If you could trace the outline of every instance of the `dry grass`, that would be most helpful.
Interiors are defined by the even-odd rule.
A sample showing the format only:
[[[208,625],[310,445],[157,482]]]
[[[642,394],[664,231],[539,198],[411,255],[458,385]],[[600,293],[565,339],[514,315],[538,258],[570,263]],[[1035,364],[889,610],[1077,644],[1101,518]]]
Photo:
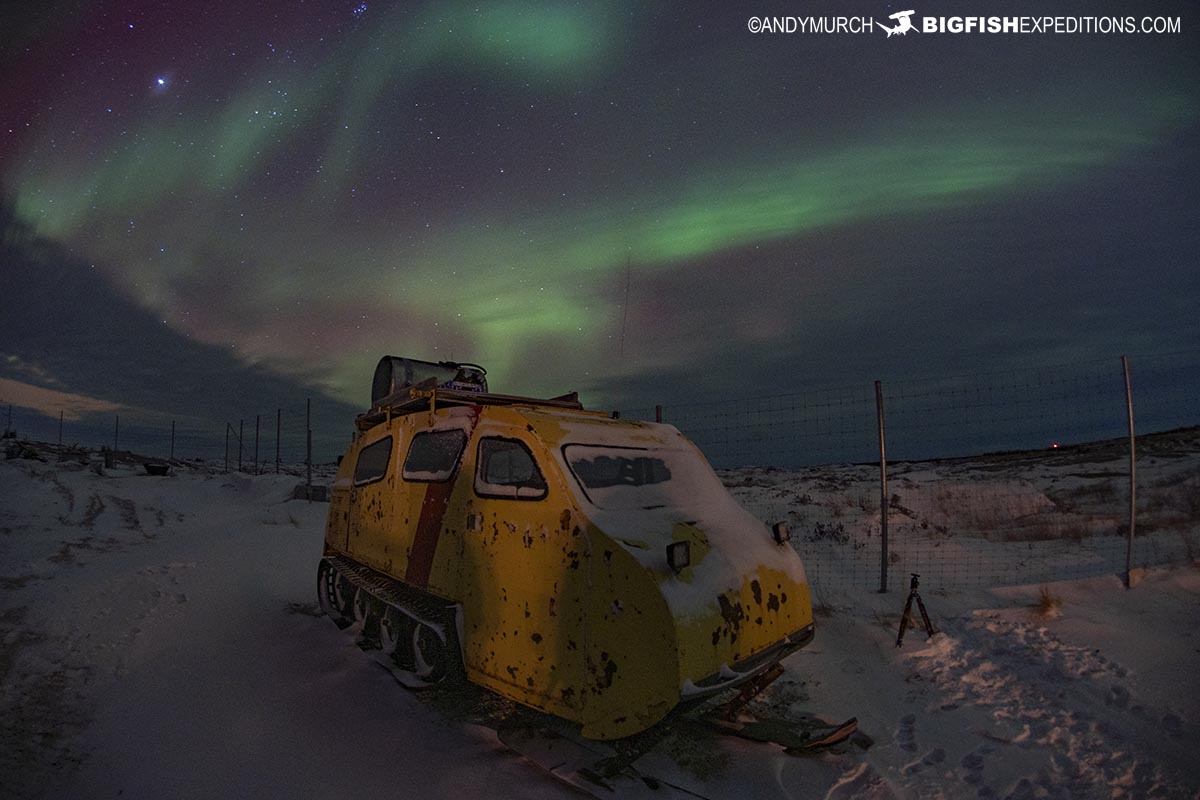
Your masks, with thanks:
[[[1062,598],[1052,593],[1048,586],[1041,586],[1038,597],[1031,607],[1032,616],[1044,619],[1052,619],[1060,616],[1063,605]]]
[[[1066,513],[1086,513],[1090,511],[1109,509],[1120,503],[1123,496],[1118,490],[1118,484],[1109,478],[1070,488],[1047,487],[1046,495],[1057,507],[1058,511]]]

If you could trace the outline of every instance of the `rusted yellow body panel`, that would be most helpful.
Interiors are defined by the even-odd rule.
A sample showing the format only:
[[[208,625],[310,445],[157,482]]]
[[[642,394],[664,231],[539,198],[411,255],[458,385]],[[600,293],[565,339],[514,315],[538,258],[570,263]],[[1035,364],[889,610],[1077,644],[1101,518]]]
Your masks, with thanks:
[[[459,638],[467,678],[516,701],[580,723],[585,737],[609,739],[633,734],[657,722],[684,698],[730,676],[741,666],[811,634],[812,616],[807,582],[800,559],[789,545],[775,543],[766,527],[736,506],[696,448],[671,426],[611,419],[590,412],[517,405],[454,406],[392,417],[360,433],[343,460],[332,491],[326,549],[461,607]],[[687,541],[691,565],[674,570],[667,562],[667,545]]]

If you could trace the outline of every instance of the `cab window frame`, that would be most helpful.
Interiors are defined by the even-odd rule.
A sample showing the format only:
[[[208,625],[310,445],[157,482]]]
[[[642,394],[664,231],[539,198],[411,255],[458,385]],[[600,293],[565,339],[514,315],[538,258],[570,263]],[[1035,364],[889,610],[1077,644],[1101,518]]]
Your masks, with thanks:
[[[599,508],[605,508],[589,490],[612,488],[604,486],[594,486],[590,487],[582,477],[576,473],[568,450],[573,447],[579,447],[597,449],[607,449],[626,452],[637,451],[652,454],[659,449],[650,447],[604,444],[597,444],[584,441],[573,441],[563,444],[559,449],[563,464],[573,480],[589,503]],[[651,485],[668,482],[675,477],[668,472],[668,477],[661,481],[655,481],[641,485]]]
[[[442,428],[440,429],[429,429],[415,432],[411,438],[404,461],[400,466],[400,473],[402,480],[412,483],[443,483],[452,479],[458,473],[470,437],[463,428]],[[421,477],[410,474],[408,463],[412,456],[413,448],[422,437],[441,435],[459,434],[462,438],[453,462],[446,469],[435,472],[436,477]],[[414,471],[419,475],[420,471]]]
[[[389,433],[372,442],[360,448],[356,456],[352,476],[352,485],[357,488],[381,481],[387,476],[395,443],[393,435]],[[363,478],[359,474],[365,456],[370,452],[377,449],[386,442],[387,447],[387,456],[378,472],[372,472]]]
[[[476,446],[476,460],[473,481],[473,492],[480,498],[534,502],[541,502],[548,498],[550,493],[545,471],[541,467],[528,444],[519,438],[494,435],[480,437]],[[518,484],[496,484],[486,480],[483,471],[485,467],[483,453],[485,442],[503,442],[517,445],[528,457],[535,473],[541,482],[541,486],[524,487]],[[487,486],[505,486],[515,489],[516,493],[508,493],[487,490]],[[522,488],[539,489],[540,493],[534,496],[520,494]]]

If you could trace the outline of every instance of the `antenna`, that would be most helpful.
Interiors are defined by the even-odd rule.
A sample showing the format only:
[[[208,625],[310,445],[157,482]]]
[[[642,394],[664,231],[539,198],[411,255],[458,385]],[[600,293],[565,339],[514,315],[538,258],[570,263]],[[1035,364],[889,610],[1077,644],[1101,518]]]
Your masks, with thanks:
[[[628,310],[631,276],[631,258],[627,253],[625,292],[622,321],[620,336],[619,354],[623,359],[624,353],[624,344]]]

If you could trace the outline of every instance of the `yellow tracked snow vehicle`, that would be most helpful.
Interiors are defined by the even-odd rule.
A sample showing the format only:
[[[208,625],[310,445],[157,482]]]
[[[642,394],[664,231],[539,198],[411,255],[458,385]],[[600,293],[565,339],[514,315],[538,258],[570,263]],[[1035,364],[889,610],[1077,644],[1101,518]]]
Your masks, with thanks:
[[[324,553],[318,572],[318,594],[323,610],[344,626],[359,619],[362,631],[398,665],[429,683],[447,676],[464,678],[520,703],[579,724],[587,739],[613,739],[637,733],[659,721],[681,701],[708,696],[758,676],[813,637],[813,621],[806,573],[783,528],[769,529],[736,504],[698,449],[671,425],[617,419],[582,408],[574,395],[545,400],[490,394],[482,367],[385,357],[376,369],[371,410],[357,417],[354,437],[332,486]]]

